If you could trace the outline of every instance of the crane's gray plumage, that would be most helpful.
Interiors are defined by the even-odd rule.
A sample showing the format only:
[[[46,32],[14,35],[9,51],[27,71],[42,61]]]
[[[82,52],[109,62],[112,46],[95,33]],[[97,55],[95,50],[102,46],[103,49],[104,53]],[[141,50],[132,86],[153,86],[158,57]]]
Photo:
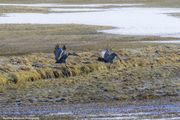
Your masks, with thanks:
[[[100,57],[97,59],[100,61],[102,61],[106,63],[113,63],[113,61],[116,57],[119,58],[117,54],[108,50],[103,50],[102,52],[101,50]]]
[[[55,46],[54,54],[55,54],[56,63],[66,63],[66,61],[69,55],[70,56],[71,55],[76,56],[80,56],[75,53],[69,53],[66,51],[66,47],[64,44],[62,48],[60,48],[58,44]]]

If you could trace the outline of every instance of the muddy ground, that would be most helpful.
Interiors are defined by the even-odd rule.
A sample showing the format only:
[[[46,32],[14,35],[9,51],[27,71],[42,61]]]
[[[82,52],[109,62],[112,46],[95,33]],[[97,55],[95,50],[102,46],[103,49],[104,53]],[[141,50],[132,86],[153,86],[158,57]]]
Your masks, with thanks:
[[[7,107],[2,110],[0,110],[1,118],[20,118],[18,119],[27,118],[31,118],[43,120],[70,120],[75,119],[82,120],[89,119],[87,120],[112,119],[116,119],[120,120],[125,119],[141,120],[146,119],[174,119],[178,120],[180,116],[179,111],[180,104],[177,98],[171,97],[164,97],[160,99],[146,100],[134,100],[126,102],[114,102],[106,104],[107,103],[98,103],[76,104],[71,104],[65,105],[57,103],[52,104],[40,105],[30,105],[32,106],[23,105],[5,106]]]

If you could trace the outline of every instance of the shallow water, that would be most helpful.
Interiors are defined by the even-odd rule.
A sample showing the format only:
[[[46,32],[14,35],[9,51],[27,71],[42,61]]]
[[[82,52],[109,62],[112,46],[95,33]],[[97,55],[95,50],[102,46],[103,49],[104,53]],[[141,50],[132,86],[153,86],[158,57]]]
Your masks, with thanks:
[[[111,26],[115,27],[115,29],[99,31],[100,32],[110,33],[114,34],[131,35],[144,35],[167,36],[173,36],[177,37],[180,36],[180,18],[177,18],[173,16],[170,16],[169,13],[176,13],[180,12],[180,9],[176,8],[156,8],[134,7],[122,7],[124,8],[118,7],[105,9],[91,8],[97,10],[95,11],[89,9],[81,8],[69,8],[69,10],[65,10],[68,8],[51,8],[48,10],[55,11],[81,11],[81,9],[86,12],[66,13],[51,13],[47,14],[35,13],[8,13],[3,16],[0,17],[0,24],[55,24],[79,24],[96,25]],[[101,4],[99,5],[83,5],[92,7],[97,6],[102,6]],[[48,5],[38,4],[35,6],[50,6]],[[79,6],[83,7],[84,6],[78,5],[66,5],[69,6]]]
[[[174,102],[176,103],[158,104],[137,105],[112,105],[114,106],[109,105],[105,105],[87,104],[81,104],[68,106],[60,105],[53,105],[28,107],[18,106],[6,108],[0,110],[0,116],[25,116],[23,115],[30,116],[37,116],[41,115],[50,116],[60,116],[75,117],[81,119],[87,118],[95,120],[101,119],[105,120],[106,119],[133,119],[138,120],[140,119],[145,120],[154,118],[162,120],[163,119],[167,119],[171,120],[172,119],[176,119],[176,120],[180,119],[180,103],[178,102]]]

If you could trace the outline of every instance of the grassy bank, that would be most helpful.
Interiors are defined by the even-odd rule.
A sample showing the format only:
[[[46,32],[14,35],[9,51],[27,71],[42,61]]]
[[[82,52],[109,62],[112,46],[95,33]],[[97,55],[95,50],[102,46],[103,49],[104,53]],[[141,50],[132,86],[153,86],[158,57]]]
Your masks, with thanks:
[[[97,30],[111,29],[113,27],[80,25],[75,25],[0,25],[1,30],[0,33],[0,55],[1,53],[0,62],[0,93],[4,96],[1,100],[2,105],[5,104],[10,104],[19,100],[28,104],[52,102],[75,103],[82,102],[105,102],[111,100],[120,100],[118,101],[133,99],[146,99],[172,95],[173,96],[178,96],[179,94],[178,88],[179,84],[179,52],[180,50],[179,45],[165,45],[142,43],[137,42],[139,41],[168,40],[174,38],[165,38],[149,36],[126,36],[98,33]],[[68,60],[68,69],[63,65],[55,64],[53,53],[54,45],[58,43],[65,44],[68,46],[68,51],[76,51],[81,57],[70,57]],[[117,52],[121,56],[122,60],[120,61],[116,61],[113,65],[102,63],[97,61],[98,54],[97,52],[106,48],[110,48]]]
[[[157,47],[150,47],[134,49],[122,49],[116,52],[122,57],[121,61],[116,60],[114,64],[107,64],[96,61],[98,56],[96,52],[79,52],[80,57],[70,57],[68,60],[67,68],[63,65],[54,64],[53,54],[35,54],[22,56],[6,57],[1,58],[1,90],[2,94],[6,100],[1,103],[8,104],[13,103],[18,100],[27,104],[36,104],[34,103],[42,104],[47,102],[52,103],[81,103],[98,102],[121,101],[133,99],[151,99],[166,96],[179,96],[179,80],[180,62],[179,64],[180,57],[179,53],[180,49],[179,46],[161,46]]]

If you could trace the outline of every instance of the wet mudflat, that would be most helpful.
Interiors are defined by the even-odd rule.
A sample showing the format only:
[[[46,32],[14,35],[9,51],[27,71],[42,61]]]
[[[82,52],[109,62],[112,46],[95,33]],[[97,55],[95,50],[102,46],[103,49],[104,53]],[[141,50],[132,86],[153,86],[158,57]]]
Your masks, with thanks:
[[[176,120],[180,119],[180,103],[178,100],[179,98],[163,98],[159,99],[153,100],[127,102],[119,103],[111,103],[107,104],[103,103],[90,103],[86,104],[66,105],[58,104],[40,105],[36,106],[36,105],[29,106],[19,105],[18,104],[14,105],[4,108],[1,109],[0,112],[1,117],[12,116],[20,117],[27,116],[37,116],[41,118],[42,119],[57,119],[62,117],[65,119],[88,119],[97,120],[102,119],[100,120],[113,119],[111,120],[119,119],[117,120],[126,119],[133,119],[138,120],[140,119],[145,120],[155,119],[162,120],[166,119],[171,120],[171,119]]]

